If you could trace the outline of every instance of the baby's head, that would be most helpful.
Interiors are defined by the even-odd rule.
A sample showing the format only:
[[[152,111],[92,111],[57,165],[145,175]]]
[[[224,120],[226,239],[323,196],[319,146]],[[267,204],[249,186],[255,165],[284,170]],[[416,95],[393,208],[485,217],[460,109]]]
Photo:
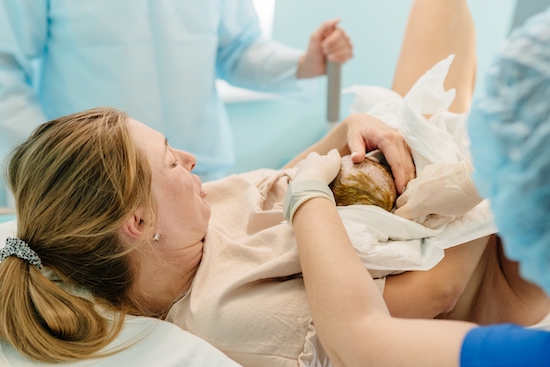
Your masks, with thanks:
[[[370,159],[365,159],[363,163],[355,164],[351,161],[351,156],[348,155],[341,158],[342,164],[340,171],[335,179],[330,185],[330,187],[334,194],[337,205],[344,206],[356,204],[375,205],[380,207],[388,211],[392,211],[397,195],[394,180],[389,167],[383,164],[374,161]]]

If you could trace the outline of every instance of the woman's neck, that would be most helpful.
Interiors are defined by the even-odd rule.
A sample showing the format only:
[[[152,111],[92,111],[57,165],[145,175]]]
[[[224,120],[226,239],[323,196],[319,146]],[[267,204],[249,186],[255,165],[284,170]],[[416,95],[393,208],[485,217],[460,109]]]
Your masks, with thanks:
[[[187,293],[191,286],[201,262],[203,242],[201,242],[192,248],[186,248],[189,250],[180,258],[176,257],[162,261],[152,261],[150,265],[142,267],[142,272],[139,276],[135,284],[134,289],[138,297],[145,306],[148,311],[149,316],[153,316],[162,318],[174,303],[180,299]]]

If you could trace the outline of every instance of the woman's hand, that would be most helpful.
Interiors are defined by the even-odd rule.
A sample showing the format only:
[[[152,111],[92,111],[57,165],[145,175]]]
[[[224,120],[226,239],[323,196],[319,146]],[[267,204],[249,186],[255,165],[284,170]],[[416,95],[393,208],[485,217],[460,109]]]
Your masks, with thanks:
[[[348,36],[343,29],[338,27],[339,18],[334,20],[324,22],[311,36],[309,45],[305,54],[300,58],[297,73],[297,78],[309,78],[326,74],[326,65],[327,61],[334,62],[342,64],[349,60],[352,56],[352,45]]]
[[[397,190],[400,194],[404,192],[408,182],[415,178],[415,168],[410,151],[410,149],[399,132],[391,128],[375,117],[362,113],[353,114],[344,119],[341,124],[345,125],[346,129],[347,143],[352,155],[352,161],[355,163],[360,163],[364,161],[366,153],[373,150],[378,149],[384,154],[386,160],[391,168]]]

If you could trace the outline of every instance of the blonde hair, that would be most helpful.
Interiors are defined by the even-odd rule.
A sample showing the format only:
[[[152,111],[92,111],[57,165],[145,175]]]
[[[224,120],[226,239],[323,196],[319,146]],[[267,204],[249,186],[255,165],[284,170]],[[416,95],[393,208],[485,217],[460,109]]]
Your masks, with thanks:
[[[35,267],[16,257],[8,257],[0,265],[0,336],[30,358],[45,362],[67,361],[99,356],[98,351],[108,345],[119,333],[126,313],[142,314],[139,303],[129,292],[134,280],[137,265],[131,255],[131,248],[120,233],[121,225],[140,207],[147,208],[153,217],[153,201],[151,191],[151,169],[145,156],[136,146],[127,125],[128,115],[113,108],[98,108],[52,120],[38,127],[28,139],[12,151],[7,170],[8,184],[15,197],[17,216],[17,237],[25,241],[38,254],[44,266],[50,268],[63,282],[85,288],[93,294],[95,302],[67,293],[45,276]],[[96,309],[95,303],[120,312],[112,325]]]

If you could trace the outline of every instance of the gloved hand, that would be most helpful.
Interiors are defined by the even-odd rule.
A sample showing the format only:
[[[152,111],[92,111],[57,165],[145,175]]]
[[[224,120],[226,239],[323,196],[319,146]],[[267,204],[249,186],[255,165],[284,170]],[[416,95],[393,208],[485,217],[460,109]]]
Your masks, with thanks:
[[[429,228],[435,228],[448,223],[471,210],[483,200],[478,194],[472,181],[471,174],[473,169],[469,159],[454,163],[431,164],[425,167],[417,178],[409,182],[405,191],[397,200],[395,214],[407,219],[413,219]]]
[[[314,152],[309,154],[298,166],[298,172],[292,182],[300,181],[315,180],[324,182],[327,185],[331,183],[339,172],[341,165],[341,158],[337,149],[333,149],[326,155],[320,155]]]
[[[317,153],[310,153],[303,162],[299,165],[298,171],[293,181],[289,184],[283,204],[283,212],[286,220],[291,224],[294,214],[300,205],[310,199],[317,197],[324,197],[335,203],[334,197],[331,190],[329,189],[328,184],[333,181],[340,169],[341,163],[340,155],[336,149],[332,149],[327,155],[322,156]]]

